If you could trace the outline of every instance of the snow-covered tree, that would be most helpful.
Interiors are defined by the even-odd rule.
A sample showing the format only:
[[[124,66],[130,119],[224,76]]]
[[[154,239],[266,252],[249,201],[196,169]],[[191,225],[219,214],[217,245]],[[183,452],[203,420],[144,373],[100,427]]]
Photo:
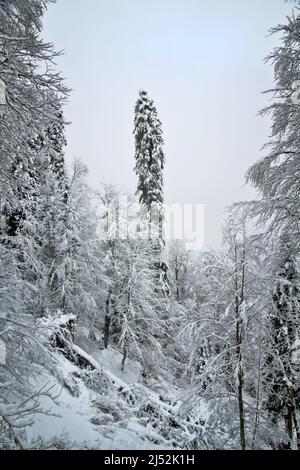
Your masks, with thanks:
[[[155,290],[156,285],[152,267],[155,260],[152,246],[144,239],[147,235],[140,229],[134,234],[129,234],[129,229],[125,226],[131,222],[127,219],[123,220],[123,215],[120,210],[120,202],[122,195],[113,186],[105,185],[99,196],[102,208],[98,228],[102,236],[99,243],[103,258],[103,267],[107,282],[107,291],[104,298],[106,303],[102,306],[105,312],[103,328],[104,336],[104,347],[107,348],[111,340],[122,349],[123,355],[122,369],[124,368],[127,355],[140,359],[146,368],[153,364],[160,351],[161,346],[157,338],[164,330],[164,320],[158,317],[158,299]],[[126,197],[126,201],[133,204],[134,200]]]
[[[116,297],[118,294],[118,265],[120,258],[120,243],[123,243],[118,236],[119,216],[118,208],[119,200],[119,195],[116,189],[111,185],[104,184],[102,190],[98,195],[98,197],[102,210],[100,217],[99,225],[98,229],[101,233],[101,238],[100,243],[104,261],[104,270],[108,280],[107,292],[105,300],[105,313],[103,329],[104,347],[108,347],[111,334],[111,330],[112,326],[115,322],[116,312]]]
[[[300,366],[295,354],[300,334],[300,318],[299,314],[300,304],[300,290],[298,264],[295,258],[293,244],[285,238],[280,242],[279,252],[275,258],[275,262],[278,267],[275,273],[275,283],[272,294],[272,305],[267,322],[269,329],[266,339],[268,343],[268,353],[265,358],[264,373],[265,405],[272,419],[273,425],[284,421],[287,437],[285,441],[273,442],[274,448],[292,448],[295,435],[299,430],[297,415],[300,405],[299,400]]]
[[[162,256],[162,252],[164,244],[163,231],[164,209],[164,187],[163,172],[165,161],[163,149],[164,142],[161,124],[154,102],[148,96],[146,90],[141,90],[135,108],[134,126],[135,146],[135,171],[138,177],[137,194],[141,207],[141,214],[146,218],[148,225],[148,236],[153,245],[153,251],[156,255],[157,259],[154,265],[156,273],[158,289],[168,292],[167,264]]]
[[[5,342],[7,350],[7,366],[0,367],[1,395],[0,400],[2,417],[12,429],[22,427],[21,422],[10,418],[17,417],[19,413],[13,411],[19,406],[20,416],[38,409],[36,405],[22,406],[31,395],[37,399],[37,395],[32,393],[28,379],[33,370],[32,364],[46,359],[47,353],[38,340],[35,330],[36,324],[30,308],[33,299],[38,295],[39,289],[37,278],[43,270],[38,245],[32,233],[37,226],[37,220],[34,214],[36,207],[35,197],[40,195],[38,188],[38,168],[35,149],[29,143],[43,132],[56,119],[54,107],[63,103],[68,90],[60,76],[54,68],[54,60],[58,56],[52,44],[46,43],[41,39],[42,18],[49,2],[45,0],[11,0],[0,3],[0,76],[4,91],[4,96],[1,102],[0,131],[0,210],[1,214],[0,243],[0,295],[1,299],[0,328],[1,339]],[[45,153],[38,158],[46,157]]]
[[[246,234],[246,220],[244,214],[233,213],[229,218],[224,232],[225,250],[220,252],[212,251],[201,257],[198,273],[201,292],[183,327],[182,338],[190,347],[190,364],[194,369],[191,385],[195,392],[191,394],[190,402],[192,407],[201,399],[207,400],[210,411],[207,423],[210,445],[234,449],[238,445],[243,449],[249,448],[252,429],[252,408],[246,401],[246,397],[257,387],[252,381],[257,363],[253,349],[252,335],[255,330],[253,324],[258,314],[258,285],[255,259],[257,255],[255,241]],[[227,429],[224,434],[224,425]],[[228,433],[231,437],[228,442]]]
[[[260,113],[271,115],[273,124],[271,138],[264,148],[268,150],[268,154],[249,169],[247,178],[259,192],[260,198],[249,205],[253,217],[264,230],[260,240],[267,239],[269,243],[268,248],[270,255],[269,291],[265,291],[265,297],[273,308],[265,308],[263,322],[265,326],[264,335],[265,349],[262,356],[264,362],[263,371],[262,391],[263,401],[260,408],[266,408],[272,418],[271,426],[275,433],[270,439],[274,447],[290,448],[293,444],[294,429],[298,428],[296,407],[297,397],[298,366],[292,363],[294,345],[297,340],[299,320],[297,260],[299,256],[299,227],[300,217],[298,200],[299,196],[299,164],[300,138],[298,122],[300,117],[299,96],[299,87],[300,17],[297,10],[287,19],[287,24],[280,25],[272,29],[272,33],[281,34],[281,43],[266,59],[274,65],[275,86],[270,91],[273,95],[273,102]],[[286,436],[281,433],[283,416],[286,423]]]
[[[95,192],[90,188],[87,182],[88,172],[87,167],[79,161],[75,161],[73,165],[68,192],[66,226],[66,248],[64,257],[65,269],[65,308],[67,313],[72,313],[76,315],[78,325],[88,327],[92,335],[96,331],[100,331],[103,319],[101,313],[108,283],[103,264],[103,253],[97,233],[98,224],[97,215],[97,200]]]
[[[275,86],[269,91],[274,97],[273,102],[262,111],[261,115],[270,114],[273,121],[271,139],[264,147],[269,153],[248,170],[247,179],[259,192],[261,198],[252,204],[253,214],[263,224],[267,227],[267,232],[270,233],[295,235],[295,247],[298,246],[299,221],[300,217],[298,200],[299,196],[299,164],[300,136],[298,123],[300,114],[297,86],[299,78],[300,24],[300,15],[293,14],[288,20],[287,24],[277,26],[271,30],[273,34],[281,34],[281,46],[275,48],[266,59],[274,65]]]
[[[28,185],[28,181],[24,180],[20,170],[17,180],[15,176],[15,166],[22,166],[25,172],[24,178],[27,179],[27,175],[32,170],[33,160],[32,150],[28,142],[44,131],[55,117],[55,109],[52,104],[63,101],[67,90],[62,79],[53,66],[55,59],[59,54],[55,51],[53,45],[43,41],[40,36],[42,25],[42,17],[49,2],[45,0],[13,0],[1,3],[0,16],[1,29],[0,34],[0,77],[5,86],[5,104],[1,106],[0,132],[1,142],[1,188],[1,211],[5,209],[10,213],[12,209],[19,208],[19,197],[18,188],[23,185]]]
[[[122,368],[124,368],[127,355],[131,353],[131,356],[139,359],[145,369],[153,367],[161,357],[161,345],[158,338],[165,329],[164,320],[158,316],[157,310],[158,299],[155,293],[155,286],[152,272],[147,261],[151,256],[151,250],[140,240],[129,240],[122,243],[120,257],[117,269],[118,281],[119,290],[114,302],[115,314],[115,323],[119,333],[117,339],[123,351],[123,357]]]
[[[147,91],[141,90],[135,108],[134,130],[135,140],[135,161],[136,159],[135,171],[138,177],[137,195],[141,204],[146,208],[150,223],[151,223],[151,216],[157,213],[159,218],[163,217],[163,206],[164,202],[163,187],[163,171],[165,162],[165,158],[163,150],[164,143],[161,125],[154,102],[148,96]]]
[[[170,283],[173,294],[178,302],[182,301],[186,298],[187,278],[189,255],[188,251],[186,250],[184,241],[180,240],[175,240],[170,243],[168,260]]]

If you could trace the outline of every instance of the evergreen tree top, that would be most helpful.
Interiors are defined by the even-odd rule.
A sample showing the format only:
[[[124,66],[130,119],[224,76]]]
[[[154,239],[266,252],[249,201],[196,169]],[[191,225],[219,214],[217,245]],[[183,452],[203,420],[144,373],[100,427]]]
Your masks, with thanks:
[[[163,149],[164,142],[161,124],[154,102],[148,96],[146,90],[141,90],[135,107],[134,131],[135,139],[135,156],[136,164],[135,168],[138,178],[137,194],[139,195],[140,202],[150,209],[152,205],[163,205],[163,171],[165,160]]]

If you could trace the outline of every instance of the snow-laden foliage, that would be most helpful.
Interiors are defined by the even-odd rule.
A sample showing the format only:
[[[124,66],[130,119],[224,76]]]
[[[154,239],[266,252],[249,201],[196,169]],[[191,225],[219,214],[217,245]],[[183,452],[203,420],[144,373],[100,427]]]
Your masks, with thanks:
[[[163,144],[164,144],[161,126],[153,100],[150,99],[146,91],[141,90],[135,108],[135,126],[134,130],[135,138],[135,156],[136,164],[135,169],[138,179],[137,193],[141,202],[149,211],[157,205],[160,209],[164,202],[163,191],[163,175],[162,171],[164,167],[165,159],[163,151]]]
[[[135,449],[299,449],[300,373],[300,321],[299,208],[299,102],[295,85],[299,77],[300,17],[295,14],[272,31],[282,33],[282,44],[267,58],[274,64],[275,76],[274,100],[264,112],[271,115],[273,122],[268,154],[249,169],[247,177],[259,192],[259,199],[249,204],[238,204],[231,209],[224,230],[224,247],[188,253],[179,239],[166,246],[164,239],[164,144],[161,124],[154,103],[145,91],[140,92],[135,108],[134,128],[137,187],[140,220],[133,234],[129,219],[122,220],[120,201],[124,195],[110,184],[92,190],[87,183],[88,169],[78,160],[68,172],[65,163],[65,123],[63,105],[69,91],[53,63],[57,55],[53,46],[42,41],[42,19],[50,0],[0,0],[0,331],[0,449]],[[134,197],[128,196],[129,205],[138,203]]]
[[[283,233],[294,234],[294,243],[298,244],[299,222],[299,152],[300,138],[298,125],[300,114],[299,101],[298,97],[299,91],[298,87],[299,81],[300,16],[295,13],[288,20],[287,24],[280,25],[272,29],[272,33],[281,36],[281,45],[273,50],[266,60],[274,66],[274,74],[275,86],[267,92],[272,93],[272,103],[261,111],[261,115],[270,115],[272,119],[272,132],[270,140],[264,147],[268,154],[253,165],[248,171],[247,178],[259,192],[261,196],[260,200],[252,204],[253,215],[258,217],[260,222],[268,225],[268,232],[278,234]]]

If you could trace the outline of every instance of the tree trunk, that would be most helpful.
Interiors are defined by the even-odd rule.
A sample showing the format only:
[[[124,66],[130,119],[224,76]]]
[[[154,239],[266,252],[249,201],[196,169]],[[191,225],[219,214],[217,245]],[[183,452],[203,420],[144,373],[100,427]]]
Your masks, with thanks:
[[[109,342],[110,324],[111,318],[107,315],[105,316],[104,329],[104,346],[106,350],[108,347]]]
[[[294,407],[293,414],[294,425],[295,427],[296,432],[297,446],[297,450],[300,450],[300,431],[296,415],[296,407]]]
[[[291,398],[289,397],[287,405],[286,425],[286,427],[287,433],[289,437],[288,449],[291,449],[293,437],[293,424],[294,412],[294,408],[293,403]],[[290,396],[290,391],[289,394]]]
[[[291,388],[289,388],[288,393],[287,411],[286,422],[286,429],[290,440],[288,448],[291,449],[292,445],[294,431],[294,427],[295,427],[297,442],[297,447],[298,451],[300,449],[299,432],[298,424],[296,414],[294,399],[294,390]]]
[[[242,327],[243,327],[240,309],[243,303],[244,299],[245,270],[245,251],[243,248],[243,257],[241,261],[242,269],[241,285],[239,291],[238,278],[238,261],[237,246],[235,242],[235,263],[236,267],[235,278],[235,293],[236,327],[236,344],[238,375],[238,393],[237,393],[239,412],[240,434],[240,441],[242,450],[246,450],[245,427],[245,421],[244,404],[243,397],[244,375],[242,363],[242,344],[243,338]]]
[[[127,356],[127,351],[126,344],[124,344],[123,356],[122,361],[121,367],[121,371],[124,371],[125,363]]]
[[[256,437],[258,429],[259,423],[259,408],[260,396],[261,376],[261,341],[262,343],[261,337],[261,333],[262,329],[260,324],[259,343],[259,350],[258,371],[258,381],[257,385],[256,404],[255,417],[253,433],[252,442],[252,450],[256,449],[255,448]]]
[[[106,303],[106,312],[104,322],[104,346],[106,350],[108,347],[110,331],[110,323],[111,319],[110,312],[111,290],[109,288],[108,298],[107,296]]]
[[[179,270],[177,266],[175,266],[175,274],[176,290],[176,297],[178,302],[180,301],[180,297],[179,280]]]
[[[241,329],[241,323],[240,318],[237,319],[236,334],[237,346],[238,366],[237,364],[238,370],[238,402],[239,412],[240,434],[240,441],[242,450],[246,450],[245,429],[245,421],[244,404],[243,397],[244,375],[242,365],[242,354],[241,349],[242,343],[240,327]]]
[[[245,430],[245,416],[244,412],[243,391],[243,373],[241,369],[241,367],[238,373],[238,400],[239,410],[240,430],[240,439],[242,451],[246,449]]]

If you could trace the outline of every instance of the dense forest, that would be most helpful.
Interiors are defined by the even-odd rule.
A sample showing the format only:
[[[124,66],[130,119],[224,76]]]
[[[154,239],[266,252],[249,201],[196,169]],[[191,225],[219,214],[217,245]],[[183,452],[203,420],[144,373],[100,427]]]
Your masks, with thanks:
[[[167,156],[164,149],[163,127],[156,106],[146,90],[137,91],[132,128],[135,150],[136,194],[126,195],[108,183],[99,188],[90,187],[87,168],[79,159],[68,169],[65,160],[67,118],[64,112],[65,102],[73,97],[55,63],[58,55],[53,44],[43,41],[43,17],[51,0],[0,0],[0,449],[197,449],[300,450],[300,204],[300,134],[299,125],[300,15],[298,9],[282,24],[271,30],[281,41],[266,59],[274,67],[274,84],[270,83],[270,104],[260,112],[272,120],[271,136],[260,157],[247,172],[245,180],[257,190],[256,200],[236,203],[228,210],[222,249],[188,250],[183,240],[166,240],[164,234],[164,169]],[[121,217],[120,203],[123,199],[139,208],[139,224]]]

